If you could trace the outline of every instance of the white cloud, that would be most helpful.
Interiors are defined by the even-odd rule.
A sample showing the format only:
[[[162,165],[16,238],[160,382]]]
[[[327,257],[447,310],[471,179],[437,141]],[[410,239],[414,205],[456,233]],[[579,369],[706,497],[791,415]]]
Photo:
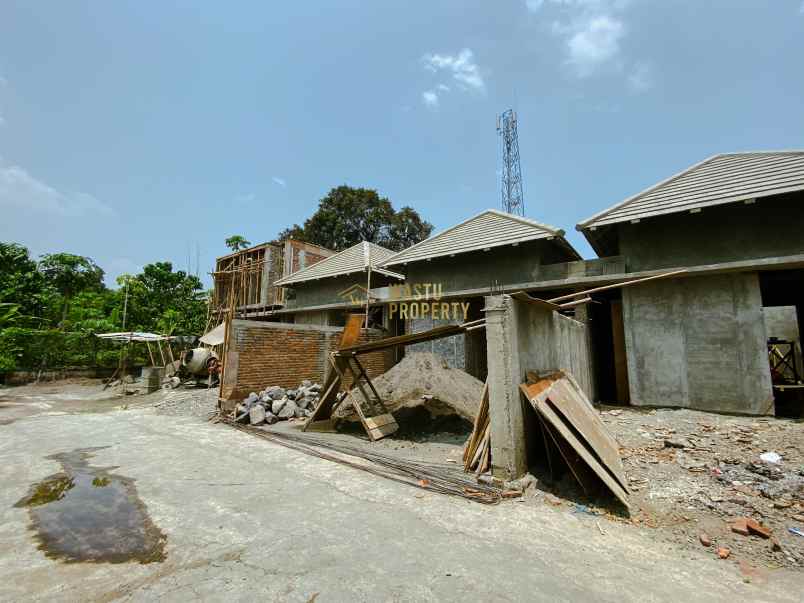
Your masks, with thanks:
[[[648,90],[653,87],[653,70],[650,64],[641,61],[636,63],[627,77],[628,84],[631,90],[635,92],[643,92]]]
[[[636,57],[624,56],[623,43],[629,32],[626,9],[632,4],[632,0],[526,0],[526,6],[530,12],[548,15],[552,20],[551,31],[564,42],[565,63],[573,77],[586,78],[602,74],[617,74],[625,77],[628,87],[635,92],[642,92],[653,86],[653,70],[648,63]]]
[[[33,177],[22,167],[0,163],[0,207],[19,207],[41,212],[67,216],[76,216],[94,213],[110,216],[115,213],[111,207],[89,194],[84,192],[64,193]]]
[[[286,188],[287,186],[286,180],[282,178],[277,176],[272,176],[272,181],[283,188]]]
[[[246,203],[255,201],[256,197],[255,193],[251,192],[250,193],[240,194],[234,197],[235,202],[240,203]]]
[[[580,76],[584,77],[592,73],[601,65],[617,57],[620,52],[620,41],[625,34],[625,28],[621,20],[606,15],[602,15],[585,20],[569,37],[566,42],[570,62]]]
[[[434,109],[438,107],[440,102],[439,97],[437,92],[433,90],[430,90],[422,92],[422,100],[425,105],[430,108]]]
[[[800,7],[799,12],[802,14],[804,14],[804,1],[802,1],[802,3]]]
[[[422,58],[425,68],[434,73],[445,72],[449,73],[462,89],[485,92],[485,82],[478,66],[475,62],[473,51],[465,47],[455,55],[427,54]]]

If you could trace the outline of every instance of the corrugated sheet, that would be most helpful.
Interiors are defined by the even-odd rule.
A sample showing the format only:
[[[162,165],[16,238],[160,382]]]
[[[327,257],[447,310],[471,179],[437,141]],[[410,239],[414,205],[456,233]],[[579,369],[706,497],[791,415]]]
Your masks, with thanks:
[[[314,264],[289,276],[276,281],[275,285],[288,285],[294,283],[336,276],[365,270],[370,264],[373,268],[392,256],[394,252],[378,245],[364,241]]]
[[[701,208],[788,192],[804,190],[804,151],[781,151],[777,152],[755,152],[722,154],[711,157],[660,183],[578,224],[580,230],[592,227]]]
[[[546,225],[521,217],[490,209],[398,253],[382,264],[382,266],[390,266],[432,258],[544,238],[563,236],[564,232],[551,226]]]

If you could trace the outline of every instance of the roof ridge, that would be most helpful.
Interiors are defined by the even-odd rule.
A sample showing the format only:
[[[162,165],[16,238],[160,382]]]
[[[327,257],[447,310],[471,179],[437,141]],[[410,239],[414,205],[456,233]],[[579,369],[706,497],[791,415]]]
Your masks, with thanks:
[[[529,225],[538,227],[553,233],[557,236],[562,236],[566,233],[564,230],[532,219],[524,216],[520,216],[499,210],[495,209],[490,209],[486,211],[502,217],[511,219],[525,223]]]
[[[277,280],[274,284],[277,284],[286,279],[291,277],[295,278],[331,260],[333,261],[347,252],[362,244],[364,241],[363,241],[347,248],[300,270],[290,274]]]
[[[522,217],[498,210],[492,208],[488,208],[470,217],[419,242],[396,253],[382,262],[381,265],[386,265],[393,261],[396,257],[408,252],[420,246],[443,236],[455,230],[464,225],[485,215],[490,214],[519,221],[528,225],[537,227],[549,232],[557,236],[562,236],[565,234],[563,230]]]
[[[782,154],[804,154],[804,149],[787,149],[783,150],[764,150],[742,151],[738,151],[721,153],[718,155],[727,156],[735,156],[746,155],[763,154],[767,155]]]
[[[585,228],[592,222],[596,221],[618,209],[627,205],[643,196],[688,174],[700,167],[725,154],[721,154],[712,155],[657,183],[648,187],[618,203],[576,224],[576,230],[581,231]]]

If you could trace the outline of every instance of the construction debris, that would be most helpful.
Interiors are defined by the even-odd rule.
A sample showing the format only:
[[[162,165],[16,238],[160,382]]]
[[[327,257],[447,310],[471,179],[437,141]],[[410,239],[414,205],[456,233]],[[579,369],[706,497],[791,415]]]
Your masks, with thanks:
[[[790,529],[804,529],[804,425],[794,420],[717,415],[686,409],[639,409],[619,408],[615,412],[603,408],[600,417],[620,443],[623,462],[628,476],[632,516],[638,518],[644,528],[661,530],[663,537],[683,546],[699,546],[698,536],[702,531],[712,538],[712,555],[719,548],[728,549],[731,558],[746,559],[772,567],[804,567],[804,541]],[[666,447],[667,440],[686,442],[686,448]],[[765,455],[773,450],[777,455]]]
[[[397,364],[383,374],[372,379],[374,387],[380,395],[388,412],[394,413],[403,408],[424,407],[433,418],[455,414],[472,423],[477,415],[484,383],[460,369],[449,368],[443,358],[437,354],[426,352],[410,352]],[[342,408],[335,416],[346,418],[350,416],[348,409]]]
[[[601,481],[626,507],[630,507],[628,487],[619,453],[619,446],[608,431],[590,402],[570,374],[565,372],[557,372],[520,386],[521,390],[537,412],[543,432],[550,436],[550,442],[545,438],[545,451],[548,458],[551,454],[550,449],[557,449],[579,484],[588,495],[597,491]]]
[[[336,443],[323,437],[310,434],[286,433],[250,426],[240,425],[223,416],[218,415],[214,420],[224,423],[253,435],[304,453],[338,463],[411,486],[438,493],[465,498],[472,501],[487,504],[495,504],[500,502],[504,495],[504,491],[495,485],[479,483],[474,479],[466,476],[460,469],[450,467],[440,463],[432,464],[419,461],[407,460],[354,446]],[[512,496],[512,492],[506,492],[508,497]]]
[[[305,379],[296,389],[286,389],[279,386],[270,386],[259,392],[253,392],[235,407],[235,416],[237,422],[247,422],[253,425],[260,425],[264,423],[272,424],[280,420],[309,417],[319,402],[321,389],[321,385]]]
[[[474,424],[473,431],[464,448],[463,458],[464,464],[464,471],[468,473],[473,471],[477,474],[483,474],[489,470],[491,465],[490,421],[489,412],[489,396],[488,383],[483,385],[479,409]]]

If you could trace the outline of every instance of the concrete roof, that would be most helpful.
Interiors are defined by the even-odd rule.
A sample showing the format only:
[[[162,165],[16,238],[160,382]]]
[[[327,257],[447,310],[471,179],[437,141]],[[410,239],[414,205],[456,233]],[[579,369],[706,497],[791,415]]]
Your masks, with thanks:
[[[295,283],[337,276],[364,271],[370,266],[374,270],[387,275],[402,278],[402,276],[379,268],[379,264],[394,255],[393,251],[372,243],[364,241],[292,274],[275,281],[275,284],[285,286]]]
[[[400,252],[384,262],[381,266],[391,266],[461,253],[533,240],[563,237],[564,231],[532,220],[493,209],[489,209]]]
[[[775,151],[728,153],[715,155],[579,223],[576,228],[581,231],[610,224],[633,221],[649,217],[687,211],[717,205],[749,200],[789,192],[804,190],[804,151]]]

